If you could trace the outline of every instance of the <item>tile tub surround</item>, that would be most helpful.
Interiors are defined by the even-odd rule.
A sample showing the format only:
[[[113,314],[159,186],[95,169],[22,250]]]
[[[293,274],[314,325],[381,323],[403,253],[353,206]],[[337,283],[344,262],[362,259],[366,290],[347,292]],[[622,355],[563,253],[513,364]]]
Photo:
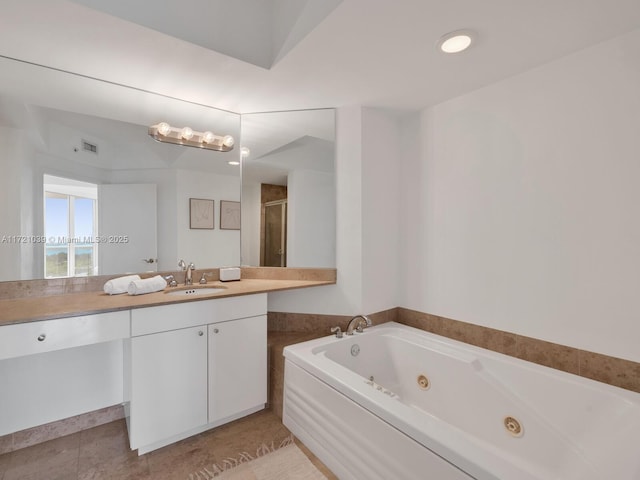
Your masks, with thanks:
[[[339,325],[345,331],[351,316],[337,315],[320,315],[274,312],[268,312],[267,316],[269,355],[269,405],[274,414],[282,419],[284,376],[284,363],[283,350],[286,346],[329,335],[331,327]],[[378,324],[396,320],[397,309],[385,311],[368,316],[374,324]]]
[[[640,393],[640,363],[630,361],[481,326],[400,307],[368,315],[374,324],[394,321],[460,341],[542,365]],[[270,347],[270,405],[276,415],[282,417],[282,401],[284,377],[284,360],[281,354],[285,346],[328,335],[331,327],[339,325],[344,331],[351,316],[343,316],[268,312],[268,335]]]
[[[516,334],[402,308],[398,308],[397,321],[401,323],[460,341],[556,369],[640,393],[640,363],[634,362]]]
[[[320,336],[329,335],[331,327],[338,326],[345,332],[352,315],[338,315],[306,314],[277,312],[268,312],[268,332],[285,332],[314,333]],[[398,308],[388,310],[367,315],[371,320],[373,324],[378,324],[390,321],[397,321]]]

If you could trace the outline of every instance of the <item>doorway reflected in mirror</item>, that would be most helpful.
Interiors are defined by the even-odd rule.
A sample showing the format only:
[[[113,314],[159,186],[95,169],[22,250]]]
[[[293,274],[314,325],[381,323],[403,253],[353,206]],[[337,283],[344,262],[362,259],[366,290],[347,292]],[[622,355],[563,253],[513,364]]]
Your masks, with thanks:
[[[287,187],[278,185],[261,184],[261,202],[262,206],[261,219],[261,259],[260,266],[277,267],[287,267],[286,257],[287,245]]]

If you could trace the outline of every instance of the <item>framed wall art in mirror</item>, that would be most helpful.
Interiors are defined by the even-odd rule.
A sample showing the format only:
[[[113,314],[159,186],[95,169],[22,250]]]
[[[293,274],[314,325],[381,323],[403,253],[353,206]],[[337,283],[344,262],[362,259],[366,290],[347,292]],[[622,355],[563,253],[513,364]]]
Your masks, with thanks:
[[[214,200],[193,198],[189,198],[190,229],[203,229],[214,230]]]
[[[222,200],[220,202],[220,228],[224,230],[240,230],[241,226],[241,202]]]

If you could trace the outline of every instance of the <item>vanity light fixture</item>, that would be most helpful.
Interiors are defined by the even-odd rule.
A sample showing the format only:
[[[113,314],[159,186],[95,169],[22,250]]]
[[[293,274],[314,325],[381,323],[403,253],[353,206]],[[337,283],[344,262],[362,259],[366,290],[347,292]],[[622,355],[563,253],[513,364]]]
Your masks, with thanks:
[[[227,152],[233,150],[234,144],[234,138],[230,135],[223,135],[225,136],[216,135],[210,131],[200,132],[194,130],[187,126],[182,128],[173,127],[164,121],[157,124],[150,126],[147,133],[156,141],[218,151],[223,152]]]
[[[474,31],[466,29],[461,30],[457,30],[446,34],[441,37],[437,43],[437,47],[439,51],[450,54],[453,53],[459,53],[469,48],[476,36]]]

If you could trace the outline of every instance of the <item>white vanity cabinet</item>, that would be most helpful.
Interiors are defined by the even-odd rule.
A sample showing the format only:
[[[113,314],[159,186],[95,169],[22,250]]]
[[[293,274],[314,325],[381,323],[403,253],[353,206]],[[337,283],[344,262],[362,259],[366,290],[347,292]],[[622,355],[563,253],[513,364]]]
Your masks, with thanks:
[[[209,422],[217,422],[267,402],[267,328],[266,315],[253,317],[215,324],[208,326],[209,336],[209,403],[208,408]]]
[[[128,389],[128,422],[131,448],[142,454],[262,409],[266,402],[267,384],[266,318],[267,302],[266,294],[251,295],[190,302],[131,310],[131,339],[127,349]]]
[[[134,337],[131,341],[131,386],[130,435],[132,448],[148,445],[157,441],[198,427],[207,423],[207,347],[206,326],[193,327]]]

